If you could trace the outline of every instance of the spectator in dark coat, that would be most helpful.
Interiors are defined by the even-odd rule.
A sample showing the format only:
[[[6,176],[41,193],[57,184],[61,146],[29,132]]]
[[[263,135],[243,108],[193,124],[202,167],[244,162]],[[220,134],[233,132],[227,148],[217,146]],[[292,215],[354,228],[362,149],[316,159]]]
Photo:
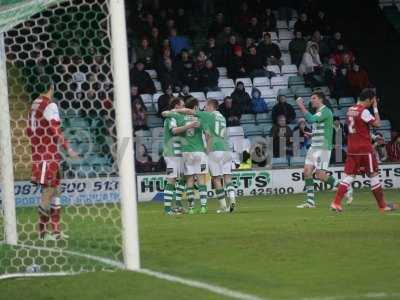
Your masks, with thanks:
[[[363,89],[370,87],[370,84],[367,72],[363,69],[361,69],[359,65],[355,64],[354,64],[352,68],[349,72],[348,74],[348,78],[351,90],[352,95],[356,98],[360,93]]]
[[[333,91],[332,92],[332,97],[338,99],[342,97],[346,97],[351,96],[351,92],[350,83],[347,76],[347,72],[348,72],[346,68],[340,68],[336,73],[336,75],[334,79]]]
[[[188,62],[184,64],[183,69],[181,72],[180,77],[182,84],[190,86],[190,90],[195,91],[200,91],[201,89],[200,82],[200,78],[199,74],[198,69],[193,66],[193,63],[189,62]]]
[[[247,2],[243,1],[240,6],[238,12],[236,13],[235,24],[238,29],[239,32],[243,33],[248,25],[249,22],[252,16],[252,14],[248,6]]]
[[[332,39],[329,41],[330,51],[333,52],[338,48],[338,45],[345,45],[345,43],[342,36],[341,32],[335,32]]]
[[[308,17],[306,13],[302,13],[300,16],[300,17],[296,23],[295,22],[294,29],[296,31],[301,31],[304,37],[308,38],[309,36],[310,38],[314,30],[313,24],[311,22],[308,18]]]
[[[234,56],[235,49],[239,49],[236,47],[240,47],[239,43],[238,43],[236,35],[233,34],[229,36],[229,38],[228,42],[224,45],[223,50],[223,59],[224,65],[228,65],[230,61]]]
[[[208,31],[209,36],[218,36],[224,29],[226,25],[226,24],[223,13],[221,12],[220,12],[216,14],[215,19],[212,23]]]
[[[179,32],[184,35],[189,35],[190,33],[190,19],[183,8],[179,8],[177,12],[177,14],[175,18],[176,26]]]
[[[163,86],[163,90],[164,94],[159,97],[158,100],[158,116],[162,118],[162,112],[168,110],[170,102],[173,98],[173,91],[172,86],[167,84]]]
[[[267,62],[257,53],[257,49],[255,45],[254,44],[249,47],[249,53],[245,58],[245,68],[247,72],[250,76],[251,78],[258,77],[266,76],[266,70],[263,68],[266,66]]]
[[[261,24],[259,22],[257,18],[258,17],[253,16],[250,20],[250,23],[246,28],[243,35],[246,37],[249,37],[257,41],[262,37],[263,32],[263,28]]]
[[[172,60],[169,58],[165,58],[164,61],[163,65],[161,65],[158,71],[160,81],[164,84],[168,84],[172,85],[174,91],[176,91],[180,89],[182,85],[182,82],[180,81],[179,74],[178,70],[175,69],[173,65]]]
[[[224,101],[221,105],[220,103],[219,109],[220,113],[224,116],[227,122],[227,126],[239,126],[240,124],[241,113],[241,109],[237,102],[233,102],[233,101],[231,97],[226,97],[225,96]]]
[[[137,86],[132,86],[131,89],[131,100],[132,106],[134,102],[138,102],[143,106],[145,107],[145,105],[142,98],[139,93],[139,90]]]
[[[252,107],[252,112],[256,114],[264,113],[268,113],[268,106],[264,98],[261,97],[261,93],[260,90],[254,87],[253,86],[252,93],[251,105]]]
[[[277,121],[273,126],[271,130],[271,135],[273,142],[273,157],[280,157],[291,156],[292,152],[293,132],[287,124],[286,119],[284,115],[280,115],[277,117]]]
[[[148,151],[145,145],[141,144],[138,148],[138,150],[137,154],[135,158],[135,170],[139,173],[149,173],[153,171],[153,162],[151,157],[148,153]]]
[[[328,36],[332,33],[331,30],[331,25],[323,11],[318,11],[318,13],[316,17],[314,18],[313,23],[315,30],[318,30],[324,36]]]
[[[141,94],[153,94],[157,91],[156,90],[154,83],[149,74],[144,70],[144,66],[143,62],[138,61],[135,65],[134,69],[131,71],[130,76],[132,85],[138,86],[140,95]]]
[[[268,62],[269,65],[273,65],[280,64],[281,54],[281,53],[280,49],[278,45],[272,42],[272,39],[270,33],[266,33],[265,35],[264,33],[263,41],[259,44],[257,49],[263,60]]]
[[[285,120],[288,124],[293,122],[296,118],[296,114],[294,109],[292,105],[288,104],[286,101],[286,96],[280,94],[277,98],[277,103],[272,109],[272,119],[275,124],[277,123],[278,116],[283,114],[286,118],[286,120]]]
[[[207,93],[207,92],[212,91],[217,91],[218,89],[218,83],[219,73],[218,69],[214,66],[212,61],[209,59],[206,60],[205,68],[204,68],[199,72],[200,78],[200,84],[203,91]]]
[[[245,114],[252,113],[251,104],[251,99],[250,95],[246,92],[243,82],[240,81],[236,83],[236,87],[232,94],[231,93],[231,97],[236,104],[237,102],[239,106],[244,115]]]
[[[265,12],[261,17],[261,21],[263,26],[263,31],[266,32],[276,31],[277,29],[277,21],[275,16],[273,13],[271,8],[267,8],[266,7]]]
[[[154,62],[154,50],[150,45],[149,40],[146,38],[142,38],[140,45],[136,50],[136,55],[137,61],[141,61],[144,62],[146,70],[147,69],[152,69],[155,67]]]
[[[292,64],[295,64],[298,68],[302,60],[304,52],[306,51],[307,43],[305,39],[303,38],[302,33],[301,31],[296,31],[295,36],[295,37],[289,44],[289,50]]]
[[[329,58],[330,52],[330,48],[328,43],[322,36],[320,32],[321,31],[316,30],[313,34],[311,41],[319,46],[319,53],[321,60],[321,61],[325,61]]]
[[[234,51],[234,56],[231,58],[227,67],[229,77],[234,79],[242,77],[246,77],[249,75],[248,74],[245,68],[245,61],[243,55],[242,48],[239,46],[235,46]]]
[[[215,66],[218,67],[223,65],[222,54],[222,50],[220,47],[216,46],[216,41],[214,37],[210,37],[208,40],[208,44],[203,49],[204,53],[206,54],[207,58],[212,60]]]

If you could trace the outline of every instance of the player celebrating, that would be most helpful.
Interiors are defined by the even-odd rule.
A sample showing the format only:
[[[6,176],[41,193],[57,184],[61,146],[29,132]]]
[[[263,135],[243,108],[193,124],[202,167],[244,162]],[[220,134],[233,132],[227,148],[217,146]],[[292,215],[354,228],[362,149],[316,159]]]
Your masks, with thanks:
[[[218,213],[233,212],[235,208],[236,203],[234,187],[231,181],[231,154],[228,150],[229,148],[226,137],[226,120],[218,110],[218,101],[213,99],[209,99],[206,104],[205,111],[194,110],[190,109],[177,110],[177,112],[193,115],[199,119],[201,125],[207,136],[207,146],[209,162],[209,167],[216,193],[220,206]],[[227,206],[225,196],[225,189],[230,201],[228,209]]]
[[[371,189],[377,202],[379,208],[382,212],[394,210],[395,206],[393,204],[387,205],[385,201],[382,187],[379,178],[379,171],[378,162],[372,146],[370,132],[370,125],[376,128],[380,126],[380,119],[375,91],[371,89],[364,89],[361,93],[357,104],[349,108],[347,115],[347,119],[349,131],[348,136],[348,152],[344,170],[345,176],[339,186],[334,200],[331,205],[331,209],[337,212],[342,212],[341,202],[344,196],[351,186],[355,176],[359,174],[365,174],[369,176]],[[374,114],[373,116],[368,109],[372,106]]]
[[[67,151],[70,157],[75,158],[79,157],[70,147],[61,130],[61,122],[58,107],[53,101],[53,87],[50,85],[46,87],[46,92],[35,100],[32,105],[29,115],[27,133],[30,139],[32,151],[32,182],[39,184],[43,187],[40,203],[38,207],[39,219],[39,237],[44,240],[68,239],[67,235],[61,232],[60,221],[61,206],[58,188],[60,184],[60,170],[61,154],[58,148],[59,144]],[[47,233],[47,226],[50,220],[52,227],[52,234]]]
[[[332,111],[324,104],[326,100],[323,92],[318,91],[313,93],[311,97],[311,106],[316,109],[316,113],[313,116],[306,108],[302,98],[298,98],[296,101],[300,109],[308,122],[313,123],[312,138],[312,144],[306,155],[304,170],[305,182],[307,197],[305,202],[297,206],[297,208],[315,208],[316,204],[315,201],[313,173],[315,169],[315,178],[329,184],[334,187],[338,184],[337,180],[331,175],[327,174],[327,172],[331,155],[333,130],[333,118]]]
[[[166,214],[173,215],[174,213],[171,207],[173,195],[175,194],[177,208],[176,212],[181,213],[184,211],[181,200],[184,189],[184,181],[179,179],[183,176],[183,173],[182,144],[181,143],[182,135],[188,130],[199,126],[198,122],[189,122],[185,124],[184,115],[178,114],[168,114],[164,122],[164,149],[163,154],[166,162],[167,178],[167,183],[164,192],[164,209]],[[180,98],[174,98],[170,104],[170,109],[180,109],[184,108],[184,101]]]

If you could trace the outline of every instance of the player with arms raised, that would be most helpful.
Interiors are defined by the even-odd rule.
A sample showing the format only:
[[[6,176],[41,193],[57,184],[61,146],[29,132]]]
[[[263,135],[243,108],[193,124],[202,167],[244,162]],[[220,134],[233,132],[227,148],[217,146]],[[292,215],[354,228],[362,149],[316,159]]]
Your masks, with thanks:
[[[62,157],[58,147],[61,145],[68,153],[71,158],[78,158],[78,155],[70,147],[61,130],[61,122],[58,107],[53,101],[53,88],[50,84],[45,87],[46,92],[38,97],[33,103],[29,115],[27,133],[30,140],[32,152],[32,182],[43,187],[40,203],[38,207],[39,219],[39,238],[46,240],[50,240],[65,239],[69,237],[61,231],[60,222],[61,205],[60,200],[60,193],[58,189],[60,184],[60,165]],[[47,226],[50,220],[53,229],[51,235],[47,231]]]
[[[349,108],[347,115],[347,119],[349,132],[348,137],[348,152],[344,170],[345,176],[338,188],[335,199],[331,205],[331,209],[337,212],[342,212],[341,202],[345,194],[349,190],[356,175],[366,174],[370,179],[371,190],[375,198],[379,208],[382,212],[394,210],[395,206],[393,204],[387,205],[384,199],[384,193],[379,178],[379,169],[378,162],[373,149],[370,133],[370,126],[377,128],[380,126],[380,119],[376,95],[373,89],[364,89],[361,93],[357,104]],[[373,108],[374,115],[370,114],[369,107]]]

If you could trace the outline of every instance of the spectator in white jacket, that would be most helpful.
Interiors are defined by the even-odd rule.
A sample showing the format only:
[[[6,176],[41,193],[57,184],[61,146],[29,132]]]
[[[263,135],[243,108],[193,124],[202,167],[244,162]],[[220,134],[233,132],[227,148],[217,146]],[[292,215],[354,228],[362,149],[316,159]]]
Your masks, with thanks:
[[[307,46],[306,51],[303,55],[303,57],[301,63],[299,67],[299,73],[302,75],[310,74],[315,72],[319,70],[321,68],[322,64],[320,59],[319,50],[319,45],[313,42],[308,42]]]

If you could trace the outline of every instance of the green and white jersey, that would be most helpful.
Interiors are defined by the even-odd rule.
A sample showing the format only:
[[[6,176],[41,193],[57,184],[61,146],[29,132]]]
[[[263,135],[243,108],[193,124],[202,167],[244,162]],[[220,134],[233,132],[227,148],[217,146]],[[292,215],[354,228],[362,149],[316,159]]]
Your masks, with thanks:
[[[174,135],[172,131],[173,128],[184,126],[185,124],[184,116],[177,113],[175,113],[170,115],[165,119],[164,124],[164,142],[163,157],[178,157],[182,156],[182,144],[183,134],[178,135]]]
[[[223,115],[218,111],[211,112],[197,111],[195,115],[197,117],[200,119],[201,126],[203,127],[205,132],[209,135],[209,151],[213,152],[214,151],[228,151],[229,149],[226,137],[226,121]]]
[[[324,105],[317,110],[317,112],[313,115],[309,112],[305,114],[306,121],[313,123],[312,138],[312,142],[311,146],[313,149],[317,149],[332,150],[333,122],[333,116],[332,112],[328,107]]]
[[[186,131],[183,135],[182,148],[182,152],[205,152],[205,144],[203,138],[203,128],[200,122],[200,127],[196,128],[192,128]],[[185,124],[196,121],[199,121],[199,118],[195,116],[190,115],[186,115],[184,116]]]

